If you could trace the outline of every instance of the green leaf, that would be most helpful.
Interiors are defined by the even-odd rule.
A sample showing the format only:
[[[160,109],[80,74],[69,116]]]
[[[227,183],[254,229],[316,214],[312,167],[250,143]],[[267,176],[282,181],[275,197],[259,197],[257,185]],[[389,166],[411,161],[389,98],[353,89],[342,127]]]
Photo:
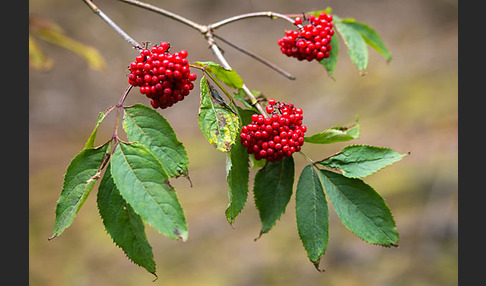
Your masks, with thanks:
[[[243,89],[239,88],[238,91],[238,93],[233,93],[233,97],[241,102],[248,108],[254,111],[255,112],[259,112],[257,108],[249,103],[251,100],[247,95]],[[261,92],[252,90],[251,93],[255,96],[253,97],[257,98],[262,95]]]
[[[319,174],[327,194],[339,218],[346,227],[356,235],[366,242],[383,246],[397,246],[399,238],[398,232],[392,215],[383,198],[370,186],[359,179],[348,178],[340,174],[324,170],[320,170]]]
[[[346,141],[359,138],[360,134],[360,126],[357,121],[355,124],[349,127],[337,126],[304,138],[305,142],[317,144],[327,144]]]
[[[198,116],[198,124],[202,132],[210,144],[212,144],[219,150],[223,152],[229,152],[239,133],[238,132],[240,128],[240,122],[238,116],[231,111],[218,104],[214,104],[211,98],[208,83],[206,77],[203,76],[200,83],[201,89],[201,101]]]
[[[176,177],[182,175],[187,175],[188,169],[188,159],[186,151],[182,143],[178,141],[177,136],[167,120],[156,111],[142,104],[137,104],[125,108],[125,114],[123,122],[123,127],[127,134],[129,140],[132,142],[136,141],[146,146],[160,161],[170,177]]]
[[[336,17],[334,17],[336,21],[335,22],[335,26],[337,30],[341,35],[348,49],[348,54],[351,60],[358,68],[360,72],[367,68],[368,62],[368,52],[366,43],[359,31],[357,31],[354,27],[344,20],[340,20]]]
[[[331,7],[325,7],[327,8],[323,10],[311,11],[305,13],[308,15],[313,15],[317,17],[322,13],[331,14],[332,12],[332,11]]]
[[[250,154],[251,166],[252,169],[256,169],[263,168],[266,164],[267,163],[266,159],[262,158],[258,160],[256,159],[255,158],[254,154]]]
[[[291,197],[294,179],[294,162],[293,157],[284,157],[283,160],[274,162],[268,162],[263,168],[259,170],[255,176],[253,190],[256,207],[258,209],[262,227],[260,234],[267,233],[276,223],[276,222],[285,211],[287,205]]]
[[[330,52],[329,53],[329,57],[324,59],[318,62],[323,66],[324,66],[329,75],[332,76],[337,65],[339,50],[339,41],[337,36],[332,36],[331,38],[331,42],[330,44],[332,48]]]
[[[325,160],[318,162],[317,163],[323,166],[331,168],[336,168],[342,171],[343,175],[350,178],[360,178],[365,177],[377,171],[402,159],[402,158],[408,154],[401,154],[391,149],[387,148],[364,145],[351,145],[346,147],[340,152],[333,156]]]
[[[102,121],[103,121],[107,114],[107,111],[103,112],[100,112],[98,116],[97,120],[95,124],[95,127],[87,141],[84,149],[87,149],[94,148],[94,144],[97,134],[98,129]]]
[[[296,210],[296,219],[299,236],[307,253],[309,259],[315,266],[318,270],[319,263],[327,248],[329,237],[329,212],[327,202],[319,175],[315,170],[312,165],[307,165],[303,170],[299,178],[296,190],[295,206]]]
[[[226,168],[228,189],[228,194],[229,204],[225,212],[226,218],[230,224],[234,223],[236,217],[242,210],[246,203],[248,194],[249,170],[249,155],[245,147],[242,145],[240,140],[236,140],[235,144],[232,147],[227,157],[227,164]],[[244,110],[238,107],[238,112],[240,115],[241,122],[245,125],[251,123],[251,116],[254,112],[250,110]]]
[[[362,22],[358,22],[353,19],[346,19],[341,22],[345,23],[360,33],[363,38],[368,45],[377,51],[385,57],[387,61],[392,60],[392,56],[385,45],[381,38],[375,30]]]
[[[240,77],[236,72],[235,70],[231,69],[227,69],[224,67],[216,63],[210,61],[204,62],[200,62],[196,61],[197,64],[205,68],[205,70],[213,74],[216,78],[220,80],[230,87],[233,88],[241,88],[243,85],[243,81]]]
[[[112,156],[111,161],[111,171],[113,179],[122,196],[138,215],[158,231],[170,238],[186,240],[188,235],[187,226],[183,210],[179,202],[174,188],[170,185],[169,178],[166,172],[158,159],[152,154],[148,148],[137,142],[131,144],[125,143],[120,141],[118,147]]]
[[[237,107],[238,112],[240,120],[241,123],[242,121],[242,125],[247,125],[251,123],[252,122],[251,117],[255,112],[253,109],[243,109],[239,107]]]
[[[227,174],[228,194],[229,204],[225,212],[227,220],[231,225],[235,220],[236,216],[240,213],[246,203],[248,192],[249,170],[249,155],[246,149],[238,139],[237,141],[233,146],[227,157]]]
[[[56,213],[53,235],[51,238],[61,235],[64,230],[71,225],[74,219],[87,198],[94,185],[100,176],[100,168],[105,160],[105,156],[109,143],[94,149],[85,149],[73,158],[68,167],[64,177],[63,188],[59,199],[56,206],[55,215]]]
[[[97,198],[97,205],[106,230],[112,238],[115,244],[121,248],[130,260],[136,264],[144,268],[149,272],[155,275],[155,263],[153,257],[152,249],[146,238],[144,223],[141,218],[133,209],[122,197],[112,178],[110,168],[107,169],[100,183]]]

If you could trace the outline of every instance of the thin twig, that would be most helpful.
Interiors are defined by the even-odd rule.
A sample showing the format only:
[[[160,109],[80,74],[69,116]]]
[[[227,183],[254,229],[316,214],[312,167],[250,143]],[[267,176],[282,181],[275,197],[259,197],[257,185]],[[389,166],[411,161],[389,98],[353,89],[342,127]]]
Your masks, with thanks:
[[[209,45],[210,44],[211,49],[215,55],[219,60],[223,66],[224,67],[228,69],[232,69],[231,67],[222,54],[220,49],[219,48],[214,42],[214,40],[210,31],[208,31],[207,36]],[[267,114],[248,88],[244,83],[242,86],[243,91],[247,94],[246,95],[251,99],[251,104],[254,105],[263,116],[267,117]]]
[[[118,107],[123,107],[123,104],[128,94],[132,88],[134,86],[130,85],[125,89],[125,90],[117,105],[115,106]]]
[[[231,102],[236,109],[236,104],[235,104],[233,96],[231,96],[219,82],[210,72],[208,72],[204,66],[189,64],[190,67],[196,68],[200,70],[212,80],[222,91],[228,98]],[[217,101],[221,100],[225,101],[222,98]]]
[[[182,23],[191,27],[201,32],[201,33],[205,33],[207,31],[208,27],[194,22],[186,18],[158,7],[154,6],[150,4],[135,0],[117,0],[119,1],[152,11],[153,12],[158,13]]]
[[[117,110],[116,114],[115,125],[113,135],[113,139],[118,140],[118,136],[117,131],[119,123],[119,120],[120,110],[123,106],[123,104],[128,94],[132,88],[134,86],[130,85],[125,89],[125,90],[122,96],[116,106]]]
[[[231,67],[223,55],[218,45],[214,41],[214,35],[211,31],[229,23],[244,19],[255,17],[259,17],[280,18],[288,21],[294,25],[294,20],[291,18],[283,14],[272,12],[260,12],[248,13],[228,18],[210,25],[201,25],[181,16],[158,7],[136,0],[117,0],[119,1],[149,10],[156,13],[163,15],[186,25],[201,32],[205,36],[210,48],[215,55],[224,67],[228,69],[232,69]],[[103,13],[89,0],[83,0],[86,4],[126,40],[136,48],[140,50],[141,46],[120,28]],[[267,117],[266,113],[258,101],[253,95],[247,86],[243,84],[242,89],[251,100],[251,104],[254,105],[261,114]],[[297,26],[301,29],[301,24]]]
[[[83,0],[90,8],[91,10],[99,16],[113,29],[124,39],[130,43],[133,47],[137,49],[141,49],[141,46],[131,37],[117,25],[105,14],[91,1],[89,0]]]
[[[296,78],[292,75],[279,67],[270,62],[255,54],[251,52],[250,51],[238,46],[235,44],[215,34],[213,34],[214,37],[229,45],[230,46],[247,55],[267,66],[277,72],[281,74],[287,78],[291,80],[295,80]]]
[[[280,18],[288,21],[293,24],[294,24],[294,20],[286,15],[269,11],[265,12],[258,12],[248,13],[231,17],[210,25],[208,25],[209,29],[215,30],[216,29],[226,24],[240,20],[256,17],[268,17],[273,19],[278,18]]]

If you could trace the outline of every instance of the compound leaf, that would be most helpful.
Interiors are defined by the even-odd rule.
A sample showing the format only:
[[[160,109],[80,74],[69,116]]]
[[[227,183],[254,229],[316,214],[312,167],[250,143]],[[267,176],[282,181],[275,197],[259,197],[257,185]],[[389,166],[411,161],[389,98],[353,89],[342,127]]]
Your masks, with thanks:
[[[264,167],[259,170],[255,176],[253,192],[256,206],[259,212],[260,219],[262,224],[262,228],[260,234],[267,233],[276,223],[276,222],[284,212],[292,194],[292,191],[294,179],[294,162],[293,157],[284,157],[283,160],[274,162],[268,162]]]
[[[335,155],[325,160],[318,162],[320,165],[341,170],[343,175],[350,178],[360,178],[365,177],[377,171],[402,159],[402,158],[408,154],[401,154],[389,148],[378,147],[365,145],[349,145]]]
[[[95,149],[92,148],[83,150],[73,158],[68,167],[64,177],[63,188],[57,203],[55,213],[56,215],[52,239],[60,234],[71,225],[74,219],[87,198],[94,185],[100,176],[100,169],[104,161],[109,144],[106,144]]]
[[[317,269],[321,258],[324,254],[328,244],[329,236],[329,212],[327,202],[319,175],[312,165],[307,165],[303,170],[300,176],[297,184],[295,201],[296,219],[299,236],[307,253],[309,260],[314,264]]]
[[[187,175],[188,169],[188,159],[186,151],[182,143],[178,141],[177,136],[173,129],[165,118],[156,111],[142,104],[137,104],[125,108],[125,114],[123,122],[123,127],[127,134],[129,140],[132,142],[136,141],[146,146],[160,161],[170,177],[176,177],[182,175]]]
[[[158,231],[170,238],[186,240],[188,235],[187,226],[183,210],[179,202],[174,188],[170,185],[169,178],[166,172],[158,159],[152,154],[148,148],[137,142],[131,144],[125,143],[120,141],[117,149],[112,156],[111,161],[111,171],[113,179],[122,196],[138,215]]]
[[[198,116],[198,124],[202,132],[208,141],[208,142],[212,144],[219,150],[223,152],[227,152],[230,151],[231,147],[235,142],[240,126],[240,122],[238,116],[230,110],[219,104],[214,104],[211,98],[209,86],[206,78],[204,75],[200,82],[201,90],[201,99]]]
[[[326,192],[339,218],[346,227],[356,235],[368,243],[389,247],[398,245],[399,235],[392,215],[383,198],[370,186],[365,183],[360,179],[348,178],[340,174],[325,170],[320,170],[319,175],[323,183]]]
[[[149,272],[155,275],[155,264],[151,247],[147,240],[145,232],[145,227],[142,219],[122,197],[112,178],[110,168],[107,169],[100,183],[97,198],[97,205],[106,230],[112,238],[115,244],[121,248],[130,260],[136,264],[144,268]]]

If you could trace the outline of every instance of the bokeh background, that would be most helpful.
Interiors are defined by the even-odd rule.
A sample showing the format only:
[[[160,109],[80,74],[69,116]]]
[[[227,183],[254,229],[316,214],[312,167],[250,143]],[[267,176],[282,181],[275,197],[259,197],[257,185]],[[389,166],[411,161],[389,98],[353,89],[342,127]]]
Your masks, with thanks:
[[[295,13],[330,8],[342,18],[352,17],[376,29],[393,55],[390,63],[374,50],[370,50],[370,61],[366,75],[362,76],[348,58],[341,38],[341,52],[333,81],[317,63],[298,62],[281,54],[276,43],[286,29],[292,28],[287,21],[255,18],[233,23],[218,30],[219,35],[269,60],[297,77],[294,81],[288,80],[258,62],[222,43],[225,56],[251,89],[259,90],[267,96],[293,103],[304,110],[305,122],[310,134],[335,126],[352,124],[358,115],[362,136],[352,143],[389,147],[401,153],[411,153],[402,160],[364,179],[384,197],[394,216],[400,235],[399,248],[385,248],[365,243],[344,227],[331,208],[329,245],[320,265],[327,271],[319,274],[308,260],[297,233],[293,197],[285,213],[272,230],[255,241],[261,227],[251,193],[246,206],[232,227],[226,221],[227,191],[225,181],[225,156],[206,142],[197,125],[198,87],[176,107],[160,111],[169,121],[186,147],[190,161],[189,172],[193,186],[183,178],[172,180],[189,223],[189,238],[187,242],[172,241],[147,226],[147,236],[153,248],[159,279],[152,283],[154,277],[128,260],[105,231],[96,207],[96,186],[72,225],[61,236],[49,242],[54,222],[54,209],[62,187],[63,175],[69,162],[83,147],[91,132],[99,112],[117,102],[127,85],[127,67],[137,53],[81,1],[30,0],[28,14],[50,19],[62,27],[67,35],[99,50],[106,63],[105,70],[92,70],[84,59],[70,51],[40,40],[39,45],[54,63],[49,71],[29,70],[29,278],[31,285],[338,285],[457,285],[458,281],[458,21],[458,2],[453,0],[405,1],[350,0],[306,1],[273,0],[261,1],[186,0],[148,1],[153,4],[205,25],[241,13],[260,11]],[[95,1],[100,8],[137,41],[170,41],[175,50],[188,49],[190,61],[216,61],[202,35],[186,26],[165,17],[113,0]],[[304,145],[303,152],[317,161],[341,149],[348,144]],[[102,123],[96,144],[103,144],[111,135],[114,120],[111,115]],[[127,104],[139,102],[149,104],[145,97],[131,91]],[[296,156],[296,173],[306,164],[302,156]]]

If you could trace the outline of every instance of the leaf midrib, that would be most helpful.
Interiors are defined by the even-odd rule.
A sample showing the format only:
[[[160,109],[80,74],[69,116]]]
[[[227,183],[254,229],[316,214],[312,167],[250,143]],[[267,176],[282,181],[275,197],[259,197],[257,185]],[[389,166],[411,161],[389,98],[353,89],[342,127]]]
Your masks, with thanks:
[[[154,198],[151,192],[149,192],[147,187],[143,184],[142,180],[138,177],[131,165],[129,164],[125,154],[122,148],[120,148],[120,150],[122,154],[124,159],[132,173],[135,177],[139,183],[145,191],[149,196],[153,202],[164,214],[172,224],[175,228],[176,224],[175,223],[167,213],[161,205],[167,205],[171,207],[172,207],[170,204],[166,203],[163,202],[159,204]]]
[[[328,176],[324,175],[328,180],[339,192],[342,196],[343,197],[356,209],[367,219],[382,233],[387,237],[390,243],[393,243],[393,241],[391,237],[373,222],[373,220],[368,216],[349,199],[337,186],[332,180],[330,180]]]
[[[178,154],[180,154],[176,149],[166,145],[164,146],[160,146],[156,144],[153,140],[136,121],[135,121],[133,116],[127,112],[126,111],[127,116],[131,119],[136,128],[140,130],[140,133],[144,135],[151,143],[152,145],[157,147],[161,149],[162,152],[166,155],[164,149],[169,149],[173,151]],[[179,166],[175,160],[170,156],[165,156],[165,157],[169,159],[178,167],[180,167]],[[151,130],[158,131],[158,130],[152,127],[144,127],[147,129]],[[166,136],[165,137],[165,138],[170,140],[170,138]],[[159,132],[161,135],[165,135],[163,133]]]

